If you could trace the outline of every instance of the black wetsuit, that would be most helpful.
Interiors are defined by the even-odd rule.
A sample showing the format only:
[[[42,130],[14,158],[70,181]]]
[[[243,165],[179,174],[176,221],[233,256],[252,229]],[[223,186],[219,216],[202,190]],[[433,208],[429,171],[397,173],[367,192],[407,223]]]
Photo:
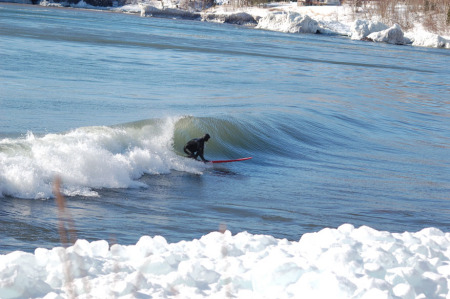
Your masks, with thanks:
[[[190,140],[185,146],[184,148],[184,152],[191,158],[197,159],[197,157],[200,157],[204,162],[208,162],[209,161],[205,159],[203,155],[204,151],[204,145],[205,141],[207,141],[203,136],[202,138],[198,138]]]

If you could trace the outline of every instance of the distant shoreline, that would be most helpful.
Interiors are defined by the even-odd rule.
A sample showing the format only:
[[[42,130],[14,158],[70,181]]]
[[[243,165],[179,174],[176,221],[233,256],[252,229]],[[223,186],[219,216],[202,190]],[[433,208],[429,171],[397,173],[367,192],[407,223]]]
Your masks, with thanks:
[[[189,11],[173,7],[157,7],[159,2],[143,3],[113,7],[99,7],[86,4],[83,0],[70,6],[44,1],[39,4],[8,2],[0,2],[1,4],[48,7],[67,9],[91,10],[102,12],[131,14],[143,17],[173,18],[248,26],[258,29],[290,33],[319,33],[329,35],[335,35],[346,36],[353,40],[390,43],[391,44],[450,49],[450,36],[442,36],[424,29],[421,24],[416,24],[412,29],[405,31],[396,24],[390,27],[376,19],[380,17],[374,16],[369,20],[364,18],[365,14],[359,15],[355,14],[351,7],[345,5],[335,6],[297,6],[296,2],[282,3],[276,3],[263,7],[244,7],[236,8],[226,5],[217,5],[202,11]]]

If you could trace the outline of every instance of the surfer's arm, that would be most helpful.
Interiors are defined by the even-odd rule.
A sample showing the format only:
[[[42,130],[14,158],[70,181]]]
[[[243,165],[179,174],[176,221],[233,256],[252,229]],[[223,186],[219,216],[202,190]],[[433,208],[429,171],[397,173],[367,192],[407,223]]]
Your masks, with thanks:
[[[204,149],[203,147],[200,147],[197,153],[197,157],[198,155],[202,160],[204,162],[209,162],[209,160],[206,160],[203,155]]]

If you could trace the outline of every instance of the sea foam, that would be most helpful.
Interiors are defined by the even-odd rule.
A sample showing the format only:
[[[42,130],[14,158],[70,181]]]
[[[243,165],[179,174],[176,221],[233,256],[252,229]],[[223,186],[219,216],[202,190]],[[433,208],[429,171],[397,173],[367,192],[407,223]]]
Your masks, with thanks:
[[[127,188],[145,186],[137,181],[143,174],[161,174],[168,173],[172,170],[177,170],[198,173],[202,172],[202,166],[182,158],[173,151],[173,137],[176,118],[167,118],[143,126],[93,127],[79,128],[66,133],[58,134],[49,134],[39,137],[30,132],[24,138],[0,140],[0,196],[6,195],[21,198],[47,198],[52,196],[52,186],[55,176],[60,176],[64,183],[63,192],[67,195],[73,195],[96,196],[95,188]]]
[[[345,224],[336,229],[327,228],[317,232],[304,234],[298,242],[245,232],[232,235],[230,231],[210,233],[197,240],[169,243],[161,236],[144,236],[134,245],[110,245],[104,240],[94,241],[78,240],[73,246],[66,248],[59,247],[49,250],[38,247],[33,254],[18,251],[5,255],[0,255],[0,298],[38,297],[45,298],[119,298],[166,298],[170,297],[193,298],[222,298],[226,297],[241,298],[448,298],[450,278],[450,234],[431,227],[417,232],[392,233],[376,230],[366,226],[356,228],[349,224]]]

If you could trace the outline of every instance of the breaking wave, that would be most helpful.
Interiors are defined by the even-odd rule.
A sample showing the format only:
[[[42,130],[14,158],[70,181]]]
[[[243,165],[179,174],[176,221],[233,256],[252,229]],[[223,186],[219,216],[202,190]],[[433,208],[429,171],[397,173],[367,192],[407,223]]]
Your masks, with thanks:
[[[52,198],[52,186],[55,176],[60,176],[64,183],[63,191],[66,195],[99,196],[96,190],[104,188],[137,188],[147,186],[138,180],[145,174],[154,175],[167,174],[174,170],[191,173],[202,174],[209,166],[184,157],[183,146],[189,140],[208,133],[213,137],[206,145],[206,158],[211,159],[227,159],[249,156],[259,157],[251,163],[270,163],[272,157],[281,157],[289,159],[311,159],[330,143],[339,144],[339,134],[330,127],[326,127],[319,122],[299,121],[298,116],[292,117],[286,115],[282,122],[267,115],[247,118],[223,117],[202,117],[184,116],[145,120],[113,126],[80,127],[65,133],[54,133],[37,136],[31,132],[24,136],[17,138],[11,137],[0,139],[0,196],[8,196],[20,198]],[[342,136],[342,139],[350,140],[348,136]],[[315,153],[308,156],[308,152]]]
[[[96,127],[81,127],[65,133],[36,136],[31,132],[21,138],[14,139],[8,138],[0,141],[0,195],[5,196],[10,196],[22,198],[48,198],[52,196],[52,183],[55,176],[60,176],[64,183],[64,194],[71,195],[98,196],[95,189],[106,188],[123,188],[144,187],[142,183],[136,181],[144,174],[159,174],[168,173],[172,169],[189,172],[198,173],[202,171],[202,166],[177,156],[172,149],[172,141],[174,129],[177,119],[172,118],[157,120],[152,120],[111,127],[102,126]]]

